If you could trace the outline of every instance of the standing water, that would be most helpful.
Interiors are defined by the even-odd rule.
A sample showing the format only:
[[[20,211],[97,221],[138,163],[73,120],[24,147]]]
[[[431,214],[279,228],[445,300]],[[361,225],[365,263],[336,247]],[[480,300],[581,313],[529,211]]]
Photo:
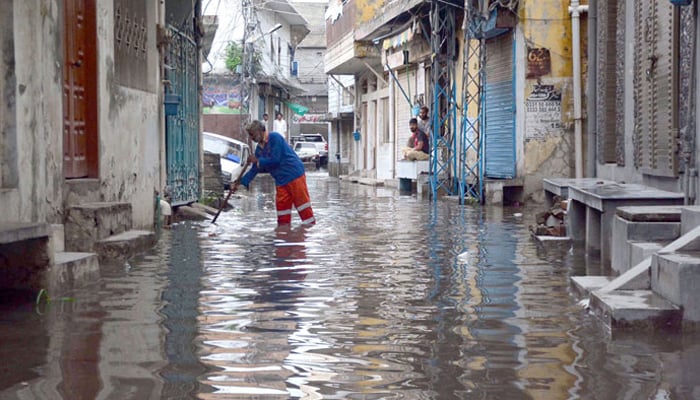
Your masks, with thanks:
[[[594,262],[567,248],[541,248],[530,238],[527,225],[533,222],[535,209],[460,206],[452,200],[429,201],[401,195],[395,190],[340,182],[319,171],[307,176],[318,225],[311,227],[276,228],[272,181],[259,177],[251,190],[234,199],[235,209],[220,216],[217,222],[179,223],[164,233],[154,250],[128,262],[101,266],[101,281],[49,303],[5,296],[0,305],[0,399],[233,399],[673,399],[700,398],[700,342],[695,335],[652,335],[642,332],[611,336],[569,293],[569,277],[595,269]]]

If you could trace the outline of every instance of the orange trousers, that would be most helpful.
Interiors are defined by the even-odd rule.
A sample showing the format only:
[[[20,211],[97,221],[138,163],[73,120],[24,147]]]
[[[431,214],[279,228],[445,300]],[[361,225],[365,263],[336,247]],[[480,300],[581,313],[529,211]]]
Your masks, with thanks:
[[[311,225],[315,224],[315,220],[307,187],[305,175],[302,176],[287,184],[276,187],[276,204],[278,225],[286,225],[291,224],[292,214],[292,207],[295,207],[303,225]]]

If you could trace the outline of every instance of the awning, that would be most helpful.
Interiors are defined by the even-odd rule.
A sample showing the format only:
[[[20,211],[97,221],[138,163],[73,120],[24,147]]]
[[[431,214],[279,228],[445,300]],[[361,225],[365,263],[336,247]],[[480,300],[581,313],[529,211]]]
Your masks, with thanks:
[[[309,110],[308,108],[302,105],[294,103],[286,102],[284,103],[296,114],[302,116],[308,112]]]

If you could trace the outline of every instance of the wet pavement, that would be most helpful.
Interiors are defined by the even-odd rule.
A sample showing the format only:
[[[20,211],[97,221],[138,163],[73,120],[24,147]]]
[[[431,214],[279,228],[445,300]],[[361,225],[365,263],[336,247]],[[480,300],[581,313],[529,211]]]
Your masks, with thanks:
[[[632,333],[610,337],[597,320],[580,307],[570,293],[568,276],[596,272],[598,264],[575,249],[538,247],[528,234],[536,209],[462,207],[447,199],[435,202],[399,195],[398,191],[337,181],[321,171],[309,173],[308,180],[318,224],[310,229],[300,228],[297,214],[292,229],[277,229],[271,181],[258,177],[252,190],[233,200],[236,209],[221,215],[215,226],[206,221],[179,223],[163,234],[154,250],[127,263],[101,266],[102,278],[98,283],[47,303],[3,295],[0,307],[0,399],[446,399],[700,399],[700,336]]]

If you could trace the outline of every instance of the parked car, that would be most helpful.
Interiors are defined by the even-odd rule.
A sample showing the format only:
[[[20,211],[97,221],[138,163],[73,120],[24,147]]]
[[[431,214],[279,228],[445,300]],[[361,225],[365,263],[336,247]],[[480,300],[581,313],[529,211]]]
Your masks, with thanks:
[[[221,163],[222,177],[225,189],[229,189],[229,183],[237,178],[245,166],[248,158],[251,153],[250,147],[247,144],[235,139],[209,132],[203,132],[203,151],[219,154],[221,158]]]
[[[317,169],[320,165],[320,155],[316,146],[314,143],[308,142],[299,141],[294,144],[294,150],[301,160],[305,162],[315,162]]]
[[[291,141],[292,145],[295,146],[297,142],[306,142],[313,143],[316,147],[318,151],[319,155],[319,161],[320,165],[327,165],[328,159],[328,144],[324,136],[319,133],[312,134],[302,134],[298,136],[292,136]]]

